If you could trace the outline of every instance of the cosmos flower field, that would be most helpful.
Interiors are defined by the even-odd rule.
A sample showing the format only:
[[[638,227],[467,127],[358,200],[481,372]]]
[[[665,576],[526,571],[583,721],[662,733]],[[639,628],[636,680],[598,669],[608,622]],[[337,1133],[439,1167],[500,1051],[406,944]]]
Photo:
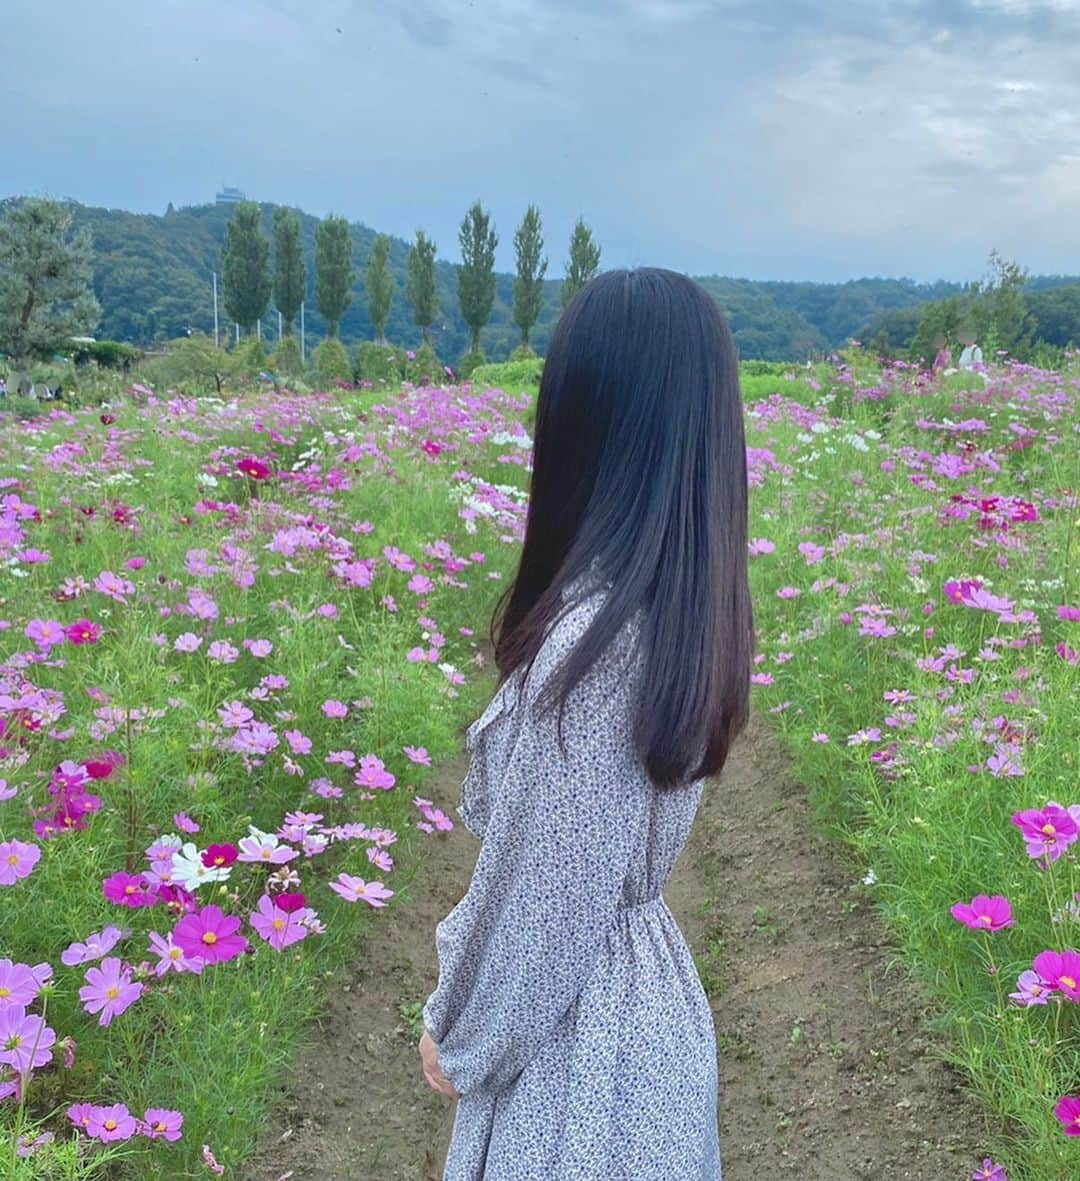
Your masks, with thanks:
[[[424,796],[424,782],[485,699],[485,625],[521,541],[529,453],[527,397],[465,387],[204,399],[134,385],[114,405],[0,424],[0,1172],[21,1179],[230,1176],[252,1147],[271,1090],[339,967],[356,955],[379,956],[379,920],[408,902],[427,842],[454,839],[453,821]],[[940,387],[902,366],[885,372],[842,367],[746,388],[753,578],[759,640],[756,705],[783,737],[821,818],[852,850],[853,888],[871,891],[905,962],[935,1001],[934,1041],[968,1076],[986,1111],[985,1162],[958,1164],[957,1177],[1057,1181],[1080,1175],[1080,873],[1080,796],[1079,377],[1015,367]]]

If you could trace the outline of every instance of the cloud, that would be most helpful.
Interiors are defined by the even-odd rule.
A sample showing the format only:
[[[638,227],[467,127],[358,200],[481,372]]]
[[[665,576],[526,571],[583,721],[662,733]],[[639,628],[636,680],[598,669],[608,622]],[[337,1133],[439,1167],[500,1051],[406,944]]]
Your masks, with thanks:
[[[867,272],[965,278],[977,273],[993,244],[1037,270],[1076,268],[1064,253],[1080,206],[1080,86],[1072,49],[1080,38],[1080,4],[1056,0],[474,0],[319,0],[181,0],[134,10],[129,0],[98,0],[91,9],[74,0],[17,0],[4,15],[8,45],[49,45],[48,74],[33,53],[8,53],[0,80],[5,116],[5,190],[69,195],[95,203],[151,210],[209,199],[224,180],[260,198],[348,216],[408,238],[422,224],[452,258],[463,209],[479,195],[499,226],[499,265],[511,267],[513,227],[530,200],[541,205],[553,274],[559,272],[573,221],[581,214],[593,225],[608,264],[658,263],[686,270],[770,277],[839,278]]]

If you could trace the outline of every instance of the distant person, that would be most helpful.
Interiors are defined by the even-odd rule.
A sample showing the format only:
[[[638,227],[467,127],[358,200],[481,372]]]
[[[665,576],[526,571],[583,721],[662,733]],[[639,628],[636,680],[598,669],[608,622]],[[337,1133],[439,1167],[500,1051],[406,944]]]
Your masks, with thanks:
[[[974,335],[967,334],[961,338],[964,347],[958,362],[960,368],[971,372],[976,365],[983,365],[983,352],[976,342]]]
[[[33,386],[26,374],[22,374],[17,385],[17,391],[20,397],[28,397],[32,395],[33,391]]]
[[[951,360],[951,351],[944,336],[940,335],[935,338],[933,343],[936,353],[931,370],[936,374],[940,374],[950,366]]]
[[[7,391],[6,386],[6,379],[2,376],[0,376],[0,397],[6,396]]]

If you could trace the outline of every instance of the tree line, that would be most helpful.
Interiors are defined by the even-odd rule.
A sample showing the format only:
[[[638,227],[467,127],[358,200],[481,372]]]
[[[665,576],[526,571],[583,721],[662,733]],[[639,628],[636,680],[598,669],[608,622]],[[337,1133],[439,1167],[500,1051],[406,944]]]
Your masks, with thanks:
[[[223,297],[227,313],[249,336],[273,304],[281,315],[284,337],[291,337],[306,287],[307,275],[301,249],[299,219],[294,210],[275,208],[272,244],[261,228],[261,210],[255,202],[239,203],[227,226],[222,255]],[[488,212],[478,200],[467,210],[459,231],[461,262],[457,267],[457,293],[460,312],[470,331],[470,349],[460,364],[469,369],[483,359],[479,336],[491,317],[496,291],[495,254],[499,239]],[[344,218],[332,215],[319,222],[315,233],[314,288],[317,307],[327,324],[328,338],[336,341],[343,315],[351,303],[356,271],[349,225]],[[520,333],[519,350],[530,352],[530,335],[542,309],[547,267],[539,208],[530,203],[514,235],[516,270],[513,289],[513,319]],[[405,294],[424,343],[430,345],[430,329],[439,316],[439,299],[435,276],[436,243],[420,228],[407,257]],[[377,235],[366,265],[363,281],[376,344],[386,345],[386,330],[396,283],[390,268],[390,238]],[[590,228],[579,218],[571,237],[569,262],[560,292],[563,308],[598,270],[601,255]]]

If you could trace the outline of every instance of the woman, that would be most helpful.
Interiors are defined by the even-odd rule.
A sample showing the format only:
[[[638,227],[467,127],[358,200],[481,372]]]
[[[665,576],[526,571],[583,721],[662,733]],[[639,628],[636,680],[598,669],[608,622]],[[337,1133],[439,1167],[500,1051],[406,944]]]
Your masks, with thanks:
[[[747,717],[754,630],[747,578],[747,473],[736,351],[713,298],[691,280],[663,269],[606,272],[581,289],[559,322],[546,359],[538,400],[530,501],[520,566],[492,621],[500,688],[468,735],[471,762],[462,789],[461,818],[482,843],[469,891],[436,929],[440,982],[423,1007],[422,1069],[430,1086],[459,1099],[444,1179],[454,1181],[719,1181],[716,1044],[710,1008],[685,941],[661,893],[690,830],[707,776],[716,776]]]

